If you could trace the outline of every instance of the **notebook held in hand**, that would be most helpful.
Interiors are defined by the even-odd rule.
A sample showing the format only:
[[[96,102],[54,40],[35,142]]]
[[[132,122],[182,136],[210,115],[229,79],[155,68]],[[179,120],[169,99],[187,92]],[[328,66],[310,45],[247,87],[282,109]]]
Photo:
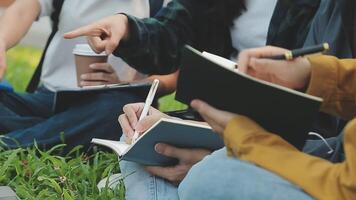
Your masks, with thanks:
[[[212,130],[209,126],[188,122],[183,120],[163,118],[155,124],[148,130],[140,136],[136,142],[130,145],[123,142],[98,139],[94,138],[91,143],[102,145],[112,149],[122,160],[132,161],[140,164],[154,166],[169,166],[177,164],[177,160],[174,158],[167,157],[157,153],[153,147],[158,143],[163,143],[172,145],[179,148],[199,148],[211,150],[213,151],[222,148],[224,144],[221,138],[215,133]]]
[[[239,72],[231,66],[230,62],[222,62],[216,59],[212,56],[207,56],[189,46],[185,46],[182,51],[181,66],[176,95],[176,99],[184,103],[188,104],[195,99],[200,99],[220,109],[247,116],[254,120],[267,130],[271,132],[279,135],[299,149],[302,149],[306,140],[314,119],[318,112],[322,101],[322,99],[293,90],[274,84],[260,80]]]

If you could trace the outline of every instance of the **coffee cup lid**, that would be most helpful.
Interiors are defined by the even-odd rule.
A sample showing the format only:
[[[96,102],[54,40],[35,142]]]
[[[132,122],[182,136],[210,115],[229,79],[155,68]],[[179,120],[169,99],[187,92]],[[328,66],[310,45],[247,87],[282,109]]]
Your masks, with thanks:
[[[73,54],[77,55],[90,56],[106,56],[108,55],[104,52],[103,52],[99,54],[95,53],[92,49],[88,44],[77,44],[73,50]]]

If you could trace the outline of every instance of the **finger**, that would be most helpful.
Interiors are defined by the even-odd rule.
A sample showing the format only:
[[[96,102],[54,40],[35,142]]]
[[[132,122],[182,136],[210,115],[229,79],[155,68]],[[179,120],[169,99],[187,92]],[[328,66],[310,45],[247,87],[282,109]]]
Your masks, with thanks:
[[[80,77],[82,81],[88,81],[105,82],[109,82],[111,77],[110,76],[108,73],[102,72],[94,72],[92,73],[82,74]]]
[[[167,144],[159,143],[155,145],[155,151],[160,154],[170,157],[179,159],[180,160],[186,160],[190,158],[191,152],[191,151],[185,149],[181,149]]]
[[[82,87],[90,86],[94,86],[105,85],[107,84],[107,82],[101,81],[80,81],[79,85]]]
[[[192,107],[200,113],[200,114],[208,124],[212,127],[214,131],[220,134],[222,134],[227,124],[235,115],[235,114],[217,109],[200,100],[193,100],[191,104]]]
[[[132,138],[134,134],[134,131],[132,126],[130,125],[129,120],[128,120],[126,115],[124,114],[123,114],[119,116],[118,120],[121,127],[122,128],[122,132],[125,134],[126,138]]]
[[[123,110],[127,117],[129,121],[129,122],[133,128],[135,128],[139,118],[140,113],[143,108],[144,104],[140,103],[135,103],[137,104],[128,104],[123,107]]]
[[[88,42],[90,46],[95,53],[99,54],[105,51],[106,41],[101,39],[100,37],[87,37]]]
[[[94,70],[99,71],[103,71],[109,73],[114,73],[115,71],[112,66],[108,63],[93,63],[95,64],[91,64],[89,67]]]
[[[191,106],[198,112],[202,115],[211,119],[215,119],[217,115],[218,113],[219,115],[220,111],[211,106],[204,102],[199,100],[194,100],[191,102]]]
[[[65,33],[64,36],[65,39],[71,39],[83,36],[100,37],[101,35],[106,33],[106,31],[100,27],[100,24],[96,23],[81,27],[72,31]]]
[[[166,167],[152,166],[148,166],[144,168],[146,169],[145,170],[152,175],[156,176],[169,180],[173,173],[173,168],[171,167]]]
[[[279,61],[268,59],[262,59],[252,58],[249,63],[250,67],[254,70],[256,74],[268,74],[280,71],[280,70],[284,70],[284,69],[288,64],[288,62],[284,61]]]
[[[141,133],[147,130],[155,124],[160,118],[156,118],[158,117],[155,115],[151,115],[153,116],[147,116],[143,118],[143,119],[138,122],[137,123],[135,127],[135,130]]]
[[[188,149],[178,148],[167,144],[159,143],[155,145],[155,151],[158,153],[168,157],[177,158],[180,162],[181,163],[194,163],[194,164],[199,161],[207,155],[211,153],[209,150],[203,149]]]
[[[249,62],[252,57],[257,58],[274,56],[275,55],[283,54],[289,50],[287,50],[282,48],[267,46],[266,47],[256,48],[251,49],[243,51],[239,54],[238,64],[240,72],[246,73],[247,70],[249,66]]]

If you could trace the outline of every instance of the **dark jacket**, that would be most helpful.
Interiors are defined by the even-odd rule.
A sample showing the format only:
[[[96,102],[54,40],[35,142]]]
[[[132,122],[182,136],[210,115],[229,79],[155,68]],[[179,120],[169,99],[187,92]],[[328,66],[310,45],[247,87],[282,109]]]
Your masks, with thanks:
[[[132,66],[141,72],[149,74],[165,74],[173,72],[177,70],[179,65],[180,51],[181,47],[185,44],[189,44],[200,50],[204,50],[225,57],[229,57],[236,51],[232,46],[230,31],[234,19],[239,16],[244,9],[244,5],[243,1],[235,0],[174,0],[165,8],[160,11],[155,17],[141,20],[129,15],[130,33],[130,41],[121,45],[119,49],[114,52],[114,54],[121,57]],[[310,22],[317,10],[319,5],[319,0],[280,0],[277,5],[271,23],[270,30],[268,36],[267,44],[288,48],[293,48],[302,47],[310,26]]]
[[[329,42],[331,49],[328,53],[331,55],[336,56],[340,58],[350,58],[355,57],[355,53],[353,49],[355,45],[354,44],[355,33],[353,29],[354,28],[354,24],[353,16],[356,11],[355,6],[355,0],[322,0],[320,7],[314,19],[308,36],[305,42],[305,46],[323,43],[324,42]]]

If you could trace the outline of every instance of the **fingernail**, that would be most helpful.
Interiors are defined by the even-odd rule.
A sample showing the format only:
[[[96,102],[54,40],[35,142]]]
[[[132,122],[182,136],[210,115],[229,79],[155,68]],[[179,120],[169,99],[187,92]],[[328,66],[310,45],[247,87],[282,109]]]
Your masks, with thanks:
[[[89,67],[91,68],[95,68],[95,64],[90,64]]]
[[[83,74],[82,76],[81,74],[81,79],[86,79],[87,77],[87,75]]]
[[[162,154],[164,151],[164,145],[162,144],[156,144],[155,147],[155,151],[158,153]]]

